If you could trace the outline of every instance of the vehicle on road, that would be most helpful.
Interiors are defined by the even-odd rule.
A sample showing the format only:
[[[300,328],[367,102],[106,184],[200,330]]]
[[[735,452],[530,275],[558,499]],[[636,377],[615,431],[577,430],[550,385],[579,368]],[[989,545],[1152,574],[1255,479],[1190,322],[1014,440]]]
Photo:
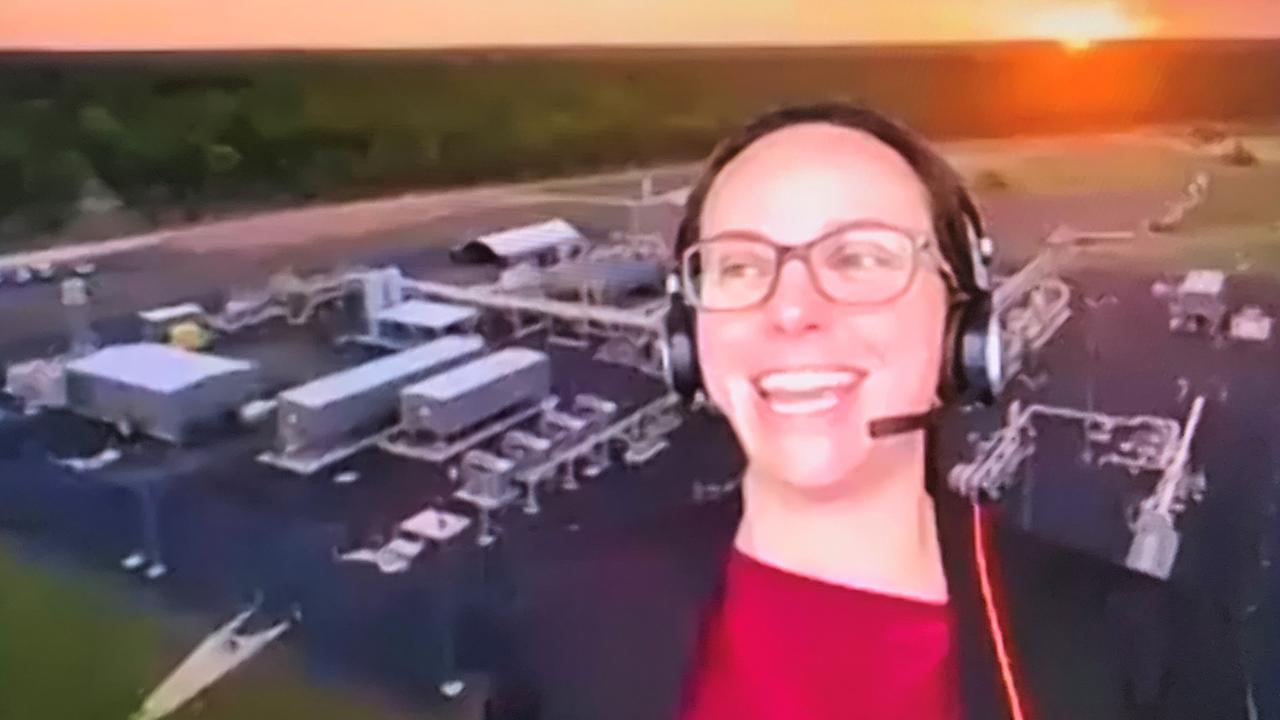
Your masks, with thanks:
[[[32,266],[36,278],[46,282],[55,279],[57,273],[57,269],[53,264],[46,262],[42,262]]]

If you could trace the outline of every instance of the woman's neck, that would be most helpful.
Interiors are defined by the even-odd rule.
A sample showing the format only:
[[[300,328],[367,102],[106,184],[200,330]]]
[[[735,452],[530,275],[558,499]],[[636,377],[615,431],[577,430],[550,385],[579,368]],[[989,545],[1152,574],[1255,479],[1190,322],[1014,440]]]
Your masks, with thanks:
[[[743,516],[734,541],[738,550],[755,559],[790,572],[834,584],[933,602],[945,602],[947,592],[934,516],[934,503],[924,487],[924,455],[922,447],[910,463],[897,462],[884,471],[862,471],[840,483],[841,493],[811,493],[786,482],[768,477],[749,465],[743,480]]]

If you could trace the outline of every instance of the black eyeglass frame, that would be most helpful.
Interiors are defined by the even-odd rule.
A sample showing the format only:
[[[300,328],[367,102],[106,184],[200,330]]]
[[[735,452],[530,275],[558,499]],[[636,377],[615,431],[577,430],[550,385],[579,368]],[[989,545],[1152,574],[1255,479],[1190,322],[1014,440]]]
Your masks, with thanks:
[[[897,301],[909,290],[921,265],[921,257],[932,261],[949,286],[953,301],[960,301],[968,298],[968,293],[963,290],[953,270],[943,256],[931,233],[915,231],[878,220],[858,220],[839,225],[800,245],[789,246],[777,243],[762,234],[743,230],[729,230],[694,242],[681,253],[679,267],[681,290],[686,302],[700,312],[733,312],[754,309],[766,304],[774,295],[785,264],[793,257],[799,258],[806,268],[813,287],[825,298],[834,303],[854,307],[880,307]],[[901,289],[889,298],[872,302],[853,302],[833,297],[823,286],[811,261],[812,249],[832,237],[859,229],[886,230],[900,234],[909,240],[911,267]],[[705,245],[724,239],[746,240],[767,246],[774,254],[774,270],[768,288],[759,300],[751,304],[730,308],[707,308],[697,299],[690,270],[691,256]]]

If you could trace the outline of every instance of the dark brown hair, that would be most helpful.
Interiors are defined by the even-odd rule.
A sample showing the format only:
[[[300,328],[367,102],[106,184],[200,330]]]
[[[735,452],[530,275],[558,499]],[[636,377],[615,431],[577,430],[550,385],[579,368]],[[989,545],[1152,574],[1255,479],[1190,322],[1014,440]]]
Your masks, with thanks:
[[[928,142],[900,122],[871,109],[842,103],[828,102],[779,108],[756,117],[717,145],[707,160],[698,179],[691,189],[675,241],[675,255],[678,259],[685,249],[701,237],[700,217],[710,188],[723,169],[737,156],[756,141],[777,130],[796,124],[822,122],[865,132],[896,151],[909,165],[920,179],[927,192],[931,211],[933,231],[943,256],[957,277],[963,291],[969,292],[977,289],[968,235],[970,224],[978,237],[984,233],[981,219],[957,172]]]

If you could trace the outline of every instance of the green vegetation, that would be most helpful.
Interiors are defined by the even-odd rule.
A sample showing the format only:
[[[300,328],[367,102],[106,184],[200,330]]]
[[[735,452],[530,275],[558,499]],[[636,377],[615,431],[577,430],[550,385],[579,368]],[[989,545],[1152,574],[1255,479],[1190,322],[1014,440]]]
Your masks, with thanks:
[[[96,718],[124,719],[139,707],[144,696],[194,644],[194,639],[178,640],[159,623],[127,608],[122,600],[107,599],[101,585],[84,578],[50,574],[16,560],[0,546],[0,717],[40,720],[86,720]],[[177,720],[275,720],[282,718],[392,720],[405,718],[338,691],[310,686],[289,661],[289,655],[272,648],[171,717]]]
[[[0,192],[0,238],[55,231],[74,218],[82,189],[94,177],[151,223],[195,219],[227,209],[376,194],[407,188],[545,176],[698,155],[737,110],[702,103],[696,78],[685,77],[677,64],[632,78],[626,70],[550,58],[489,62],[402,61],[383,58],[238,60],[233,57],[209,62],[177,60],[174,64],[71,67],[41,64],[39,72],[9,72],[0,79],[0,184],[9,191]]]
[[[60,578],[36,574],[0,552],[0,628],[4,628],[0,651],[0,717],[26,717],[52,720],[100,717],[126,717],[139,703],[138,691],[145,683],[139,681],[152,675],[157,664],[156,650],[158,638],[155,628],[140,618],[122,612],[120,608],[98,607],[89,594]]]
[[[603,50],[250,54],[0,55],[0,245],[47,237],[74,221],[87,182],[97,178],[143,226],[316,199],[339,199],[413,188],[559,175],[626,165],[698,158],[730,126],[769,105],[827,98],[858,100],[889,110],[933,137],[986,136],[1130,127],[1137,123],[1213,118],[1224,120],[1270,117],[1280,112],[1269,90],[1280,62],[1280,44],[1263,42],[1194,43],[1112,43],[1084,54],[1071,54],[1052,44],[778,50]],[[1240,76],[1241,62],[1261,70]]]

